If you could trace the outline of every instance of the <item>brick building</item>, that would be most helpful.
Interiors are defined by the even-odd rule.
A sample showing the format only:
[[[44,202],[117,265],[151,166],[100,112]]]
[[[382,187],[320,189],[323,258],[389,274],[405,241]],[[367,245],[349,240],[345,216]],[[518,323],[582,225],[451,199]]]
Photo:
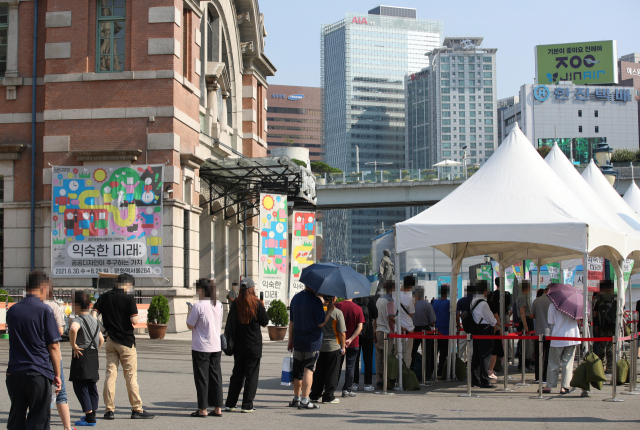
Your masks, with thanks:
[[[173,192],[164,198],[164,277],[140,279],[135,286],[167,295],[171,304],[170,330],[185,330],[186,301],[193,299],[193,290],[184,289],[200,277],[216,277],[219,289],[227,289],[232,281],[238,281],[242,265],[243,227],[221,215],[210,215],[208,206],[201,207],[199,168],[208,159],[267,156],[266,128],[267,78],[276,72],[264,53],[265,24],[257,0],[195,1],[191,0],[0,0],[0,81],[7,92],[0,95],[0,171],[4,184],[4,198],[1,204],[4,230],[3,286],[22,287],[30,267],[51,271],[51,217],[52,166],[163,164],[165,186]],[[249,222],[247,238],[249,276],[257,271],[257,231]],[[53,285],[71,288],[91,288],[96,279],[56,279]],[[31,183],[33,147],[35,153],[34,244],[31,239]],[[37,44],[34,74],[34,14],[37,6]],[[35,107],[31,100],[35,87]]]
[[[311,161],[324,161],[324,149],[322,133],[323,125],[322,106],[320,88],[316,87],[308,87],[277,85],[270,85],[267,94],[269,104],[267,112],[269,125],[267,132],[267,140],[270,148],[283,147],[300,147],[308,149]]]

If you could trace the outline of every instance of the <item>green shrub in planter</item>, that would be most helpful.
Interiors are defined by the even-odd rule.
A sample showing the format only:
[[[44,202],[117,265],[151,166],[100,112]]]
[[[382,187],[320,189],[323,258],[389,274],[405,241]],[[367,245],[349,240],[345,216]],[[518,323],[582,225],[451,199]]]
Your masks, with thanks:
[[[11,303],[14,301],[11,296],[8,295],[8,292],[2,289],[0,289],[0,302],[7,302]]]
[[[278,300],[273,300],[270,304],[269,308],[267,311],[267,316],[275,326],[280,327],[287,326],[289,322],[289,319],[286,306],[282,301]]]
[[[153,297],[147,313],[147,323],[162,324],[167,324],[169,320],[170,316],[170,311],[167,299],[161,295]]]

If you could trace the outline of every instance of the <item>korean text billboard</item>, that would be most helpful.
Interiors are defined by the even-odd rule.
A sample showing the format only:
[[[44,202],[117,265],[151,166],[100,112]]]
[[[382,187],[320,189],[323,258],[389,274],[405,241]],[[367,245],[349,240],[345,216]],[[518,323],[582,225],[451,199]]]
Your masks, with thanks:
[[[51,219],[52,245],[51,260],[53,277],[66,278],[97,278],[100,273],[129,273],[137,277],[163,277],[162,231],[163,227],[162,197],[163,191],[163,165],[135,165],[119,167],[106,165],[102,166],[53,166],[52,171],[52,212]]]
[[[315,212],[301,211],[293,211],[293,226],[291,244],[291,268],[289,302],[297,292],[304,290],[305,286],[299,280],[303,269],[316,262],[315,240],[316,220],[316,216]]]
[[[538,84],[556,84],[562,81],[570,81],[576,84],[605,84],[618,83],[617,58],[617,46],[615,40],[588,42],[547,45],[539,45],[535,47],[536,61],[536,75]]]
[[[286,302],[286,292],[288,269],[288,219],[287,196],[268,193],[260,193],[260,212],[259,219],[260,225],[259,280],[259,291],[264,293],[264,304],[268,310],[271,301],[276,299]]]

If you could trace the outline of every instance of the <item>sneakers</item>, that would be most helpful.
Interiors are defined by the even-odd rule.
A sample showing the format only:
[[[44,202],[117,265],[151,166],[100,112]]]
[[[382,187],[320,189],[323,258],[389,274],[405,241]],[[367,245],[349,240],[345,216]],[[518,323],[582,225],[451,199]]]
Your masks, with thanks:
[[[238,409],[235,407],[226,407],[223,409],[227,412],[234,412]]]
[[[253,408],[251,409],[241,409],[241,413],[251,413],[255,412],[255,409]]]
[[[155,418],[155,415],[150,414],[144,410],[140,412],[132,411],[131,415],[131,419],[151,419]]]
[[[289,404],[288,406],[290,407],[294,407],[298,408],[300,405],[300,400],[295,400],[295,397]]]
[[[115,419],[114,412],[112,411],[107,411],[104,415],[104,419],[107,420],[113,420]]]
[[[383,389],[383,383],[381,382],[377,382],[375,388],[378,389]]]
[[[365,384],[364,389],[365,392],[373,392],[374,390],[374,386],[370,384]]]
[[[304,403],[300,402],[298,409],[319,409],[320,407],[316,404],[312,402]]]
[[[352,383],[351,391],[358,391],[359,387],[359,384],[354,383],[353,385]]]
[[[341,401],[337,398],[335,398],[331,401],[322,401],[323,404],[339,404],[340,402]]]
[[[89,423],[86,421],[86,417],[82,417],[82,418],[73,424],[79,427],[86,426],[92,426],[92,427],[97,425],[97,423],[93,422],[94,423]]]
[[[342,396],[343,398],[352,397],[356,397],[356,394],[351,391],[347,390],[343,390],[342,392]]]

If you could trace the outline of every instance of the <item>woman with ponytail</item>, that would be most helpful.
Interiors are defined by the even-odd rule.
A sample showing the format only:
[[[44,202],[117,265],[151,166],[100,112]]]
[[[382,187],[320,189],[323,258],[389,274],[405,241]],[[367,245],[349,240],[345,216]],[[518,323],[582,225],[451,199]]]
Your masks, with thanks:
[[[263,303],[257,297],[255,291],[255,284],[251,278],[244,278],[241,282],[238,296],[231,306],[228,319],[235,318],[236,326],[234,336],[234,366],[228,390],[228,395],[225,405],[225,411],[235,411],[240,392],[244,388],[241,412],[246,413],[254,412],[253,403],[256,394],[259,376],[259,371],[262,354],[262,336],[261,327],[266,327],[269,320]]]

